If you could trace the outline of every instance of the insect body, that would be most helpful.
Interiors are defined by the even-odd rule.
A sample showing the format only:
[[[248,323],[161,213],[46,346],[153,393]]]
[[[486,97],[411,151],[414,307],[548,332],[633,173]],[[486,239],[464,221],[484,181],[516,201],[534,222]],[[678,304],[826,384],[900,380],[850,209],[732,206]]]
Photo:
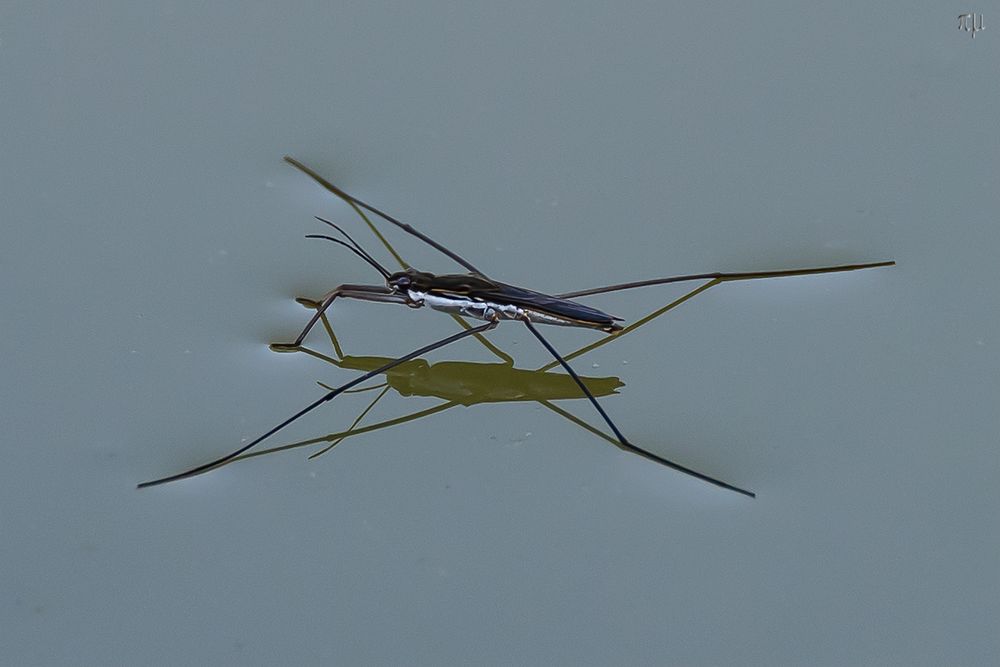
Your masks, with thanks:
[[[140,484],[140,489],[200,474],[231,461],[315,408],[377,375],[466,337],[487,332],[504,320],[520,321],[574,381],[614,434],[621,448],[714,485],[751,497],[754,493],[689,468],[631,443],[621,432],[576,372],[534,325],[545,324],[595,329],[611,334],[622,330],[619,318],[577,302],[574,298],[646,286],[696,280],[718,282],[839,272],[894,265],[893,261],[816,268],[744,273],[710,273],[660,278],[619,284],[557,295],[550,295],[514,286],[491,279],[465,259],[408,225],[346,193],[291,157],[284,159],[359,211],[363,208],[423,241],[466,268],[469,273],[438,275],[409,268],[392,274],[332,221],[317,218],[341,234],[342,239],[326,235],[308,235],[331,241],[345,247],[378,271],[384,279],[384,285],[343,284],[328,292],[318,303],[316,311],[294,342],[289,344],[272,344],[272,349],[279,351],[297,350],[306,336],[337,298],[348,298],[375,302],[400,304],[415,308],[426,306],[439,311],[481,320],[485,322],[420,348],[369,371],[340,387],[332,388],[323,396],[248,444],[221,458],[179,474]]]
[[[388,282],[391,287],[407,295],[410,305],[417,307],[425,305],[435,310],[466,316],[485,321],[506,320],[528,320],[535,323],[592,328],[611,333],[621,330],[621,319],[580,303],[509,285],[470,274],[437,275],[410,269],[391,275]]]

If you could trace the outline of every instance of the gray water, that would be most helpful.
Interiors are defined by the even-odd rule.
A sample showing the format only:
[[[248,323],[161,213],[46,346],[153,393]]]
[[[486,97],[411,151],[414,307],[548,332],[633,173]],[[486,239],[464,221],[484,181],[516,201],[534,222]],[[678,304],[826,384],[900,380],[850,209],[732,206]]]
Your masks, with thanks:
[[[998,646],[998,353],[995,261],[998,233],[997,35],[990,7],[939,3],[771,3],[515,4],[177,3],[9,3],[0,10],[0,188],[6,231],[0,253],[3,338],[4,463],[0,468],[0,662],[19,665],[92,664],[986,664]],[[350,192],[418,227],[500,280],[552,293],[680,273],[777,269],[895,259],[895,269],[719,285],[573,363],[581,374],[624,384],[601,401],[628,437],[652,451],[759,493],[755,501],[720,490],[628,454],[531,399],[460,407],[348,439],[313,461],[317,445],[251,458],[191,480],[139,492],[134,484],[212,460],[267,429],[357,373],[304,354],[274,354],[266,343],[294,337],[309,315],[293,297],[318,297],[339,282],[378,282],[378,274],[342,248],[301,237],[324,230],[311,216],[331,216],[387,265],[393,261],[351,210],[280,160],[291,153]],[[397,356],[458,330],[448,316],[384,304],[338,303],[332,321],[346,356]],[[275,446],[343,432],[377,394],[337,398],[274,438]],[[633,321],[686,293],[677,285],[595,297],[586,302]],[[489,338],[527,370],[551,361],[523,326],[507,322]],[[432,408],[444,399],[388,391],[361,423],[372,424]],[[383,224],[399,254],[420,268],[447,273],[461,267]],[[427,361],[498,363],[495,355],[471,339],[428,356]],[[603,334],[548,327],[549,340],[567,354]],[[957,30],[958,13],[986,12],[981,35]],[[590,405],[569,398],[554,404],[600,426]],[[330,340],[318,328],[309,347],[330,355]]]

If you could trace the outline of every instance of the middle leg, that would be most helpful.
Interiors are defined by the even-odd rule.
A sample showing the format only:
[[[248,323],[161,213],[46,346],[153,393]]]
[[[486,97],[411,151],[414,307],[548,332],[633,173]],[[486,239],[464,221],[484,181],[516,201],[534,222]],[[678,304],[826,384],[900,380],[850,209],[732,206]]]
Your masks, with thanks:
[[[522,320],[532,334],[536,337],[555,359],[574,380],[618,439],[618,446],[622,449],[629,451],[678,471],[714,485],[754,498],[755,494],[751,491],[735,486],[659,456],[629,442],[610,418],[595,397],[572,368],[528,319]]]

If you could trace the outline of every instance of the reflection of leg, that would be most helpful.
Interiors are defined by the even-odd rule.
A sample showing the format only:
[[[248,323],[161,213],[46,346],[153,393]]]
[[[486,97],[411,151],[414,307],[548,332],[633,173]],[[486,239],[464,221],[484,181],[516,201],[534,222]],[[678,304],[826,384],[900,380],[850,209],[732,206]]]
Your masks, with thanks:
[[[619,430],[590,391],[572,368],[559,354],[555,349],[541,334],[526,317],[523,321],[529,330],[542,344],[574,380],[584,393],[618,439],[620,448],[627,450],[676,470],[723,488],[751,497],[756,497],[753,492],[732,485],[666,459],[630,443]]]
[[[306,166],[289,156],[285,156],[284,160],[309,176],[319,184],[337,196],[346,201],[352,203],[377,215],[408,233],[418,238],[463,266],[472,273],[483,275],[477,268],[457,254],[417,230],[410,225],[402,222],[382,211],[348,194]]]
[[[337,445],[350,435],[362,420],[390,389],[390,387],[387,382],[382,390],[359,415],[343,435],[332,442],[324,448],[308,457],[309,459],[313,459],[327,452]]]
[[[325,312],[321,314],[320,319],[339,359],[343,360],[344,354],[330,322]],[[301,297],[297,297],[296,302],[307,308],[318,309],[321,302]],[[309,353],[329,361],[329,358],[323,356],[312,352],[305,348],[300,348],[300,350]]]
[[[304,346],[301,346],[295,351],[304,353],[334,366],[342,368],[342,359],[335,359]],[[328,389],[332,388],[322,385]]]
[[[344,354],[337,337],[334,332],[331,324],[325,312],[321,317],[324,328],[330,340],[335,352],[339,359],[344,359]]]
[[[452,401],[446,401],[431,407],[405,415],[351,430],[347,430],[317,438],[313,438],[288,444],[273,447],[257,451],[245,453],[233,459],[233,462],[323,443],[376,431],[414,421],[456,407],[459,403]]]
[[[487,323],[439,340],[393,360],[346,383],[328,392],[324,395],[254,440],[231,453],[216,460],[196,467],[182,473],[139,484],[137,488],[145,488],[194,476],[203,473],[227,463],[283,429],[303,416],[323,404],[333,399],[340,394],[361,384],[372,378],[408,361],[472,335],[490,330],[497,326],[497,321],[492,321]]]
[[[569,361],[614,341],[655,319],[721,282],[721,280],[715,279],[695,289],[654,312],[627,326],[615,334],[603,338],[589,345],[583,347],[569,354],[565,355],[564,360]],[[553,361],[539,368],[538,371],[547,371],[558,365],[558,361]]]
[[[647,286],[698,280],[709,280],[707,283],[660,309],[626,327],[613,337],[619,337],[632,331],[708,289],[723,282],[728,282],[845,272],[894,266],[894,260],[873,263],[824,267],[760,272],[730,273],[719,272],[669,277],[608,286],[556,295],[562,298],[573,298]],[[606,338],[569,354],[565,358],[570,360],[600,347],[610,342],[614,338]],[[554,362],[542,367],[538,370],[548,370],[558,365]]]
[[[321,301],[311,303],[316,303],[316,311],[310,319],[293,343],[271,343],[269,347],[272,351],[279,352],[289,352],[296,351],[300,346],[302,342],[311,329],[324,314],[326,310],[340,293],[341,288],[339,287],[325,295]],[[307,300],[303,299],[297,299],[298,302],[306,305]]]
[[[609,435],[566,410],[547,400],[538,400],[540,404],[562,417],[563,417],[584,429],[618,447],[619,443],[613,436]]]
[[[514,362],[513,358],[490,342],[486,337],[480,334],[476,334],[474,338],[479,342],[488,350],[508,365],[513,366]],[[453,314],[452,317],[460,326],[467,330],[473,326],[461,317]]]
[[[377,384],[366,387],[343,391],[344,394],[358,394],[376,390],[386,387],[392,387],[388,382],[382,382]],[[318,385],[328,390],[332,390],[335,389],[331,386],[321,382],[317,382]]]

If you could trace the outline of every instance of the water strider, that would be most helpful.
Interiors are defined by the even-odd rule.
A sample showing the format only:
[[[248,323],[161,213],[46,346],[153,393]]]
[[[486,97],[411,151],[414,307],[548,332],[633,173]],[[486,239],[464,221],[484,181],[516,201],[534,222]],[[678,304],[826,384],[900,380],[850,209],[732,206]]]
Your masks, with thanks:
[[[312,328],[338,297],[420,308],[426,306],[439,311],[484,321],[482,325],[469,328],[408,353],[335,388],[254,440],[225,456],[187,471],[137,485],[143,488],[198,475],[231,461],[322,404],[376,376],[430,352],[467,337],[488,332],[504,320],[520,321],[568,374],[585,395],[614,434],[622,448],[673,469],[720,487],[751,497],[754,493],[674,462],[633,444],[625,437],[575,371],[534,325],[543,324],[595,329],[610,334],[621,331],[620,319],[595,308],[576,302],[575,298],[640,287],[695,280],[721,281],[758,279],[851,271],[895,265],[893,261],[777,271],[729,273],[717,272],[635,281],[556,295],[550,295],[507,284],[490,278],[465,259],[407,224],[348,194],[293,158],[286,156],[284,160],[308,175],[321,185],[356,208],[363,208],[428,244],[467,269],[468,273],[439,275],[409,268],[390,273],[336,224],[318,217],[344,238],[316,234],[307,237],[325,239],[343,246],[366,262],[382,275],[385,285],[342,284],[329,292],[319,301],[316,311],[293,343],[271,345],[275,350],[296,350]]]

